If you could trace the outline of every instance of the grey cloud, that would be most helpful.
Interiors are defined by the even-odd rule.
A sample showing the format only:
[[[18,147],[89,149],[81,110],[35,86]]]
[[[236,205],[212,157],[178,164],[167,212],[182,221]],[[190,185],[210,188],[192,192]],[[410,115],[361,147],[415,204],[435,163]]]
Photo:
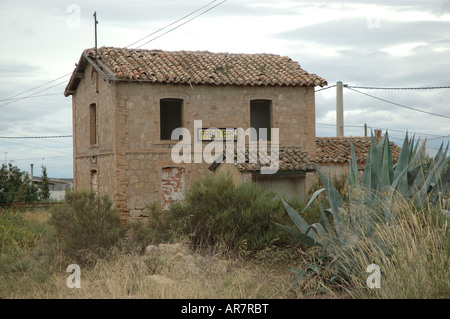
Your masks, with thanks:
[[[327,22],[304,27],[278,34],[275,36],[283,39],[307,41],[314,43],[325,44],[329,46],[356,47],[359,52],[369,52],[404,43],[419,42],[425,42],[433,44],[450,38],[450,21],[411,21],[407,22],[391,21],[384,21],[381,19],[379,28],[371,28],[368,24],[368,20],[363,18],[358,19],[346,19],[334,20]]]
[[[0,79],[4,79],[19,78],[25,78],[36,74],[42,70],[40,67],[29,63],[12,60],[5,61],[0,61]]]

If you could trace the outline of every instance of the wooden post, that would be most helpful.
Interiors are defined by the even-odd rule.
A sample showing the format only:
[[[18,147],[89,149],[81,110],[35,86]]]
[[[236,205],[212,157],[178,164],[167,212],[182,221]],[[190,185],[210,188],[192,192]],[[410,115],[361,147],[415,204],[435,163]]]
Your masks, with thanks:
[[[364,136],[367,137],[367,125],[365,122],[364,127]]]

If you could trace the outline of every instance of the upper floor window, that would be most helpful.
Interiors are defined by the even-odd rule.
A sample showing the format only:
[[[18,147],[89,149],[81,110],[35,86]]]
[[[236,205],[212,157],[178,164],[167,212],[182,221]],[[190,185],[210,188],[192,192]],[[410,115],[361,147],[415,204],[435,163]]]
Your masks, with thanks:
[[[161,140],[171,140],[172,131],[177,128],[182,127],[182,108],[183,100],[179,99],[160,99],[160,132]]]
[[[90,140],[90,144],[92,145],[96,145],[97,143],[97,108],[95,103],[94,103],[90,105],[89,110],[89,123],[90,131],[89,129]]]
[[[271,141],[271,100],[250,100],[250,126],[256,129],[257,136],[251,136],[252,141],[260,140],[264,140]],[[267,129],[265,130],[259,130],[261,129]]]

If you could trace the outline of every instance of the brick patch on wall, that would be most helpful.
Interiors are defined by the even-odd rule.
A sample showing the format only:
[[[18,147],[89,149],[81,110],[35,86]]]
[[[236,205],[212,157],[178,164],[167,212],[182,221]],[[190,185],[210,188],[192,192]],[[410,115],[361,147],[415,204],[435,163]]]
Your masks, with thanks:
[[[162,168],[161,175],[161,207],[163,210],[167,210],[170,208],[170,204],[174,201],[181,202],[181,204],[184,200],[185,188],[185,168],[170,167]]]

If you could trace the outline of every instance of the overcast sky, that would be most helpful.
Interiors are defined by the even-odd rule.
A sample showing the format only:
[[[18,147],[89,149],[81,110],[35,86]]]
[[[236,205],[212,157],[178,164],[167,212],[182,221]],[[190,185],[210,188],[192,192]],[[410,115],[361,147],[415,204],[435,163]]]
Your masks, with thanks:
[[[317,74],[326,79],[331,87],[340,81],[351,86],[384,87],[425,87],[450,86],[450,0],[344,1],[306,1],[226,0],[217,0],[202,10],[150,37],[132,46],[148,49],[177,50],[207,50],[213,52],[252,53],[271,53],[289,57],[298,62],[306,71]],[[72,135],[71,97],[65,98],[63,92],[71,73],[83,50],[94,46],[94,31],[93,12],[97,11],[98,25],[98,46],[125,47],[164,27],[206,5],[213,0],[117,1],[44,1],[0,0],[0,163],[9,162],[28,172],[33,162],[35,175],[41,175],[41,165],[46,165],[49,177],[73,177],[72,139],[68,137],[49,139],[36,138],[12,139],[2,137],[31,137]],[[395,105],[348,89],[344,90],[344,136],[363,136],[365,122],[371,128],[388,129],[392,141],[401,144],[406,131],[428,138],[429,152],[433,152],[443,142],[448,143],[450,132],[450,89],[416,90],[391,90],[355,89],[361,92],[402,105]],[[335,136],[336,87],[316,92],[316,136]],[[148,43],[144,43],[192,18],[218,3],[218,6],[178,28]]]

